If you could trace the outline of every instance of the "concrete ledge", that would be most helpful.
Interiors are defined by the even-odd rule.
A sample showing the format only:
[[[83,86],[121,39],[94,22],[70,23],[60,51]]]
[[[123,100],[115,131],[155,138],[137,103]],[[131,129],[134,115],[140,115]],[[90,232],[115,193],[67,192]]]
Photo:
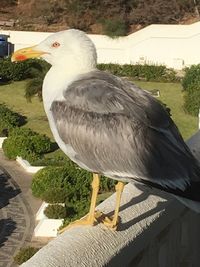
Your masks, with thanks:
[[[79,266],[96,267],[110,265],[108,266],[118,267],[125,266],[133,258],[133,254],[137,255],[148,243],[148,239],[154,237],[166,227],[176,217],[185,210],[185,207],[176,201],[155,190],[153,196],[148,189],[141,185],[128,184],[125,188],[122,199],[120,215],[121,220],[119,228],[117,232],[107,229],[102,225],[98,225],[94,227],[78,227],[68,230],[44,247],[28,261],[21,266],[26,267],[74,267]],[[115,203],[115,194],[97,207],[107,214],[112,215]],[[130,243],[134,244],[130,250]]]
[[[7,140],[7,137],[0,137],[0,148],[2,148],[3,143],[6,138]]]
[[[21,157],[17,156],[16,160],[25,170],[26,171],[30,173],[35,173],[41,169],[45,167],[43,166],[34,166],[30,165],[30,163],[26,160]]]
[[[48,219],[44,213],[44,211],[48,205],[50,203],[43,202],[36,214],[36,220],[38,221],[44,219]]]

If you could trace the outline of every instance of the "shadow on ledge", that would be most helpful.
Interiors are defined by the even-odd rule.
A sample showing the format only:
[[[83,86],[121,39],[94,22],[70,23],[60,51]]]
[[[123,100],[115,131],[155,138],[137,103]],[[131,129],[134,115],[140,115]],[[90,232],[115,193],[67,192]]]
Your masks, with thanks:
[[[120,210],[120,212],[127,209],[128,208],[142,202],[146,201],[150,195],[152,195],[160,197],[167,200],[172,198],[169,194],[154,188],[141,184],[135,184],[134,182],[135,187],[139,189],[141,192],[141,194],[132,198],[129,202],[123,205],[121,205]],[[133,225],[150,216],[154,215],[154,214],[163,210],[165,210],[166,206],[166,202],[163,202],[159,201],[156,207],[150,210],[131,220],[125,223],[121,222],[121,218],[119,216],[119,220],[118,231],[122,231],[126,230]],[[113,216],[113,212],[111,212],[105,215],[109,216]]]

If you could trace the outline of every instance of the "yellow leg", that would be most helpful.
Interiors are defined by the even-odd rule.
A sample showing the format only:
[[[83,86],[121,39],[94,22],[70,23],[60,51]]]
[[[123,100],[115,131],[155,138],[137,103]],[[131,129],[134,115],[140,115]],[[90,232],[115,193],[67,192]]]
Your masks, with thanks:
[[[70,228],[74,226],[85,225],[94,225],[97,221],[98,218],[102,216],[103,215],[99,212],[95,212],[96,203],[99,189],[100,179],[100,175],[95,173],[93,174],[92,189],[93,189],[92,194],[90,208],[89,212],[87,216],[81,219],[74,222],[73,222],[64,228],[59,231],[59,233],[61,233]]]
[[[118,218],[120,205],[121,197],[123,191],[124,185],[122,182],[118,182],[115,188],[116,188],[116,204],[114,214],[112,218],[113,219],[111,219],[107,217],[105,217],[104,221],[103,219],[103,224],[108,227],[114,230],[118,229],[117,228]]]
[[[87,217],[87,219],[90,223],[88,224],[94,224],[95,220],[95,211],[97,199],[98,194],[99,190],[100,179],[100,175],[98,174],[93,174],[93,180],[91,186],[92,184],[92,190],[93,188],[92,194],[90,208],[89,213]]]

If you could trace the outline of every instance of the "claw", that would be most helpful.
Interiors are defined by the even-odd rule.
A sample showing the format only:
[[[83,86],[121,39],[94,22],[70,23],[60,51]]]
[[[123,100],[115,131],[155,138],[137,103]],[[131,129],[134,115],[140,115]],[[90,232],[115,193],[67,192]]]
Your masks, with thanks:
[[[95,211],[94,218],[91,218],[89,214],[82,218],[71,223],[57,232],[60,234],[69,229],[73,227],[80,226],[88,226],[97,225],[101,220],[102,222],[102,218],[106,217],[105,216],[101,211]]]
[[[103,219],[102,224],[108,228],[113,230],[117,230],[118,222],[118,220],[116,221],[115,222],[114,217],[109,217],[107,216]]]

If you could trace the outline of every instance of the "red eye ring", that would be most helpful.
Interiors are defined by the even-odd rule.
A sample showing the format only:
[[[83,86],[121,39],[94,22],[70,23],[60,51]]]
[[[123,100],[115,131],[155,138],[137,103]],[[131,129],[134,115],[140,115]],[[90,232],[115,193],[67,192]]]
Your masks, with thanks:
[[[55,41],[52,45],[52,47],[56,48],[60,46],[60,43],[56,42]]]

